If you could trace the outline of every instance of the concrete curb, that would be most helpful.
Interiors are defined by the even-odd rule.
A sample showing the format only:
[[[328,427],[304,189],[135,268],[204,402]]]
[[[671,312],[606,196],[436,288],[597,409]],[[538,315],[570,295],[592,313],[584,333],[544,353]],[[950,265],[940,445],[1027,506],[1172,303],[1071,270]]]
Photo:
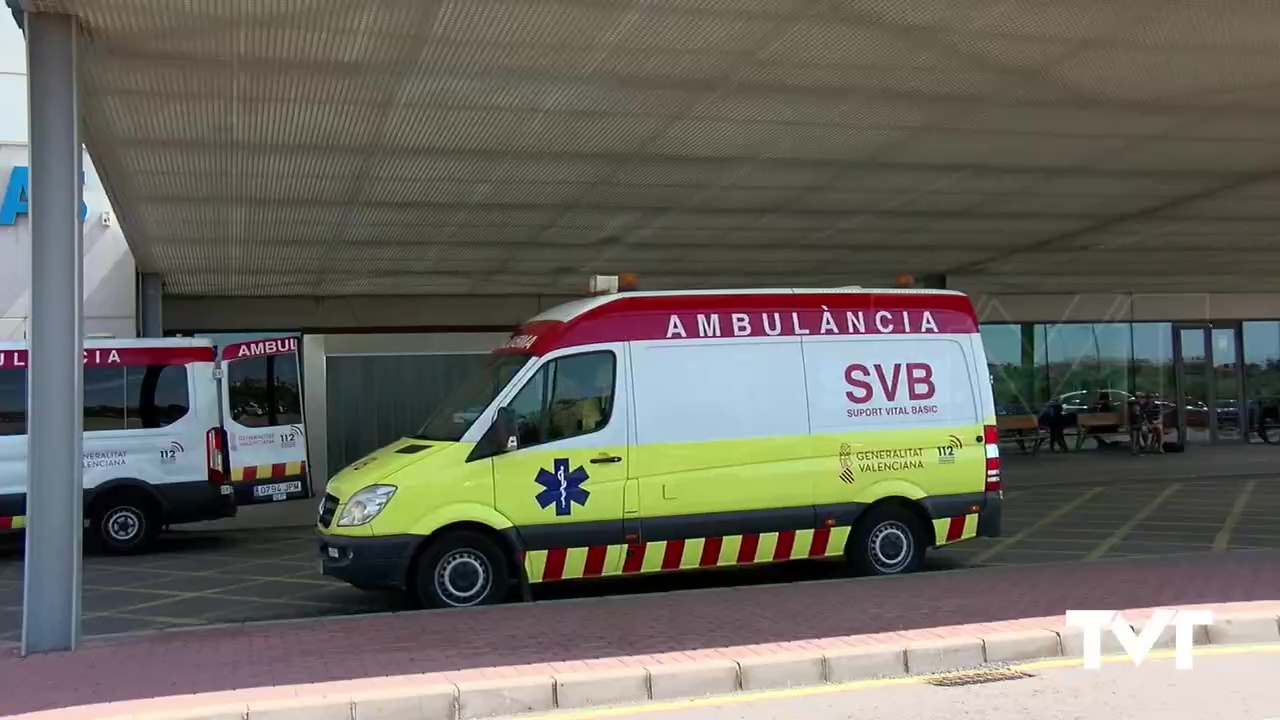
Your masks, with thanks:
[[[466,720],[504,715],[698,697],[952,671],[984,665],[1082,656],[1082,631],[1065,628],[1061,617],[1055,617],[698,651],[665,655],[485,670],[485,679],[440,680],[440,676],[410,676],[250,690],[96,705],[12,716],[12,720],[293,720]],[[1215,625],[1196,631],[1196,645],[1229,645],[1280,642],[1280,602],[1185,606],[1215,611]],[[1157,607],[1122,611],[1137,632]],[[1121,653],[1119,642],[1104,633],[1103,653]],[[1173,646],[1170,627],[1157,646]]]

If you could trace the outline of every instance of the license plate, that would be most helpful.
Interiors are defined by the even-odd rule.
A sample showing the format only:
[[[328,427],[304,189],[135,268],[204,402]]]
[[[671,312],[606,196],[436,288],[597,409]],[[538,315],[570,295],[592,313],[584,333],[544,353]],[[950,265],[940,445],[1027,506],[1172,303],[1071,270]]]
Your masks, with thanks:
[[[281,499],[289,493],[302,491],[302,485],[301,481],[291,481],[293,482],[277,483],[257,486],[253,489],[255,497],[271,497],[274,499]]]

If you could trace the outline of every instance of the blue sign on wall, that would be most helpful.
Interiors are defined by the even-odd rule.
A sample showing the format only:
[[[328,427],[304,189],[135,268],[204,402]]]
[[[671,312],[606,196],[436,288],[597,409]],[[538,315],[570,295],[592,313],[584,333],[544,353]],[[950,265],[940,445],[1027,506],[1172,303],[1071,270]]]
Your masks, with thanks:
[[[3,197],[0,201],[0,226],[15,224],[19,215],[26,215],[29,211],[29,191],[30,175],[28,166],[14,166],[10,172],[8,182]],[[88,212],[87,204],[82,199],[80,217],[82,222],[87,218]],[[86,175],[82,172],[81,179],[83,185]]]

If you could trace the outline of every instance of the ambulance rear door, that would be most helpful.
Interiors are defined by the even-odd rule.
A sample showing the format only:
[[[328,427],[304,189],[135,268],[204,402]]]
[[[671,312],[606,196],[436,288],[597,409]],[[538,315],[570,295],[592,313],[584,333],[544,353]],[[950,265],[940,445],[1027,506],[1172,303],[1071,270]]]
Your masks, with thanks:
[[[231,479],[239,505],[267,503],[311,497],[302,402],[299,339],[295,336],[256,340],[226,345],[221,351],[223,421],[226,430]]]

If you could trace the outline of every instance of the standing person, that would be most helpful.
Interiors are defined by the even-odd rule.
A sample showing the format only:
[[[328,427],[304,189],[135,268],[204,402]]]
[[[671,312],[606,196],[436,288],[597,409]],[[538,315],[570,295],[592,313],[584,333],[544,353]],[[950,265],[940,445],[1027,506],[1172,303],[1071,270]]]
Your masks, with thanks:
[[[1048,420],[1048,424],[1050,435],[1050,448],[1051,452],[1058,452],[1059,446],[1062,452],[1068,452],[1068,448],[1065,439],[1065,430],[1066,418],[1063,406],[1060,402],[1055,401],[1050,406],[1050,410]]]

